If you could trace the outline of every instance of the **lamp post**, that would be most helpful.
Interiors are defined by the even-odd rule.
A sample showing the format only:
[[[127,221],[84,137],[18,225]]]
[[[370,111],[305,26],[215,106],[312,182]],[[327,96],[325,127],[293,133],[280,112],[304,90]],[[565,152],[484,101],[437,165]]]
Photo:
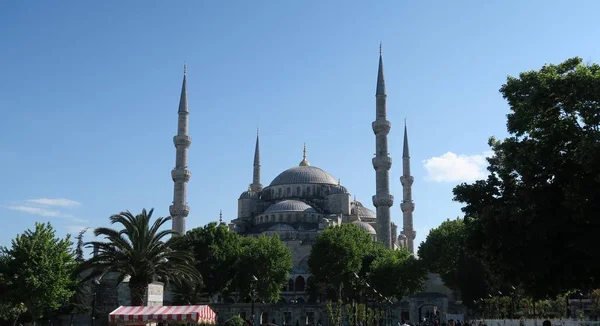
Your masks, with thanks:
[[[358,295],[355,295],[355,299],[353,303],[354,324],[354,326],[356,326],[358,325],[358,308],[357,304],[359,304],[361,300],[360,299],[362,298],[362,294],[360,293],[360,289],[358,285],[356,288],[358,291],[359,292]],[[354,271],[353,275],[359,285],[360,282],[360,278],[359,275],[355,272]],[[357,299],[358,297],[358,300],[356,300]]]
[[[514,319],[515,308],[514,304],[514,300],[515,292],[516,288],[513,286],[511,286],[511,290],[509,294],[510,296],[510,306],[511,304],[510,311],[510,318],[513,319]]]
[[[105,273],[94,279],[92,286],[93,286],[93,299],[92,303],[91,320],[91,326],[95,326],[96,309],[97,289],[98,285],[100,285],[101,281],[105,274]]]
[[[582,300],[584,295],[582,294],[584,293],[580,292],[578,293],[579,297],[579,308],[581,312],[580,315],[582,319],[583,319],[585,312],[584,312]]]
[[[481,308],[482,319],[485,319],[486,315],[486,306],[485,302],[483,298],[478,299],[480,300],[482,309]]]
[[[254,304],[255,306],[256,293],[256,284],[258,280],[258,279],[254,274],[253,276],[252,274],[250,287],[251,287],[250,293],[251,299],[251,322],[253,326],[255,325],[255,309]]]

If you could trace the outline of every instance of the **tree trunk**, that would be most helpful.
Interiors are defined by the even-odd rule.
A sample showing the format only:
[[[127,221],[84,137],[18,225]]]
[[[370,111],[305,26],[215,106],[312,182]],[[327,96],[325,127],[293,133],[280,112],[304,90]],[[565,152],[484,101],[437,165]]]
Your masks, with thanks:
[[[146,306],[146,296],[148,289],[148,283],[144,282],[137,281],[131,278],[129,283],[130,291],[130,298],[132,306]]]

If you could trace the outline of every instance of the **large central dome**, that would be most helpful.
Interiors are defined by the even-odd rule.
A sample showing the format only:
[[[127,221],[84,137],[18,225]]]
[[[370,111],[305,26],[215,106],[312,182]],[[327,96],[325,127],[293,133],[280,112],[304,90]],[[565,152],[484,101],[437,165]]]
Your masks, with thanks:
[[[270,186],[293,184],[324,184],[337,185],[338,183],[336,179],[327,172],[317,167],[305,165],[307,166],[297,166],[286,170],[277,176],[270,184]]]

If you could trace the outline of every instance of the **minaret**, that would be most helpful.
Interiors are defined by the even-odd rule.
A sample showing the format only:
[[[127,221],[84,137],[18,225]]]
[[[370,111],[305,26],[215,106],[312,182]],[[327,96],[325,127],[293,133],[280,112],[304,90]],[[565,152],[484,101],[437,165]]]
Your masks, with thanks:
[[[178,112],[178,129],[177,134],[173,139],[176,150],[176,167],[171,171],[171,175],[174,182],[174,192],[173,203],[169,209],[172,219],[172,230],[182,235],[186,233],[186,219],[190,209],[186,202],[187,194],[187,183],[191,177],[191,173],[187,168],[188,155],[187,151],[191,143],[191,139],[188,135],[188,125],[189,113],[187,97],[186,76],[186,67],[184,64],[184,74]]]
[[[377,224],[377,238],[381,242],[388,248],[392,248],[390,208],[393,206],[393,197],[389,191],[389,171],[393,162],[388,152],[388,143],[387,136],[391,128],[391,123],[387,120],[385,82],[384,78],[381,45],[380,46],[380,51],[376,93],[376,119],[372,124],[372,128],[376,137],[376,155],[372,160],[373,166],[376,172],[376,195],[372,198],[373,204],[376,208]]]
[[[255,150],[254,156],[253,171],[253,181],[251,185],[250,186],[250,190],[254,192],[258,192],[262,191],[263,187],[263,186],[260,182],[260,176],[261,172],[260,165],[260,160],[259,137],[259,131],[257,127],[257,132]]]
[[[412,199],[412,186],[414,179],[411,175],[410,164],[409,146],[408,141],[406,121],[405,119],[405,121],[403,151],[402,161],[403,159],[403,174],[400,179],[403,189],[403,199],[400,206],[403,213],[403,229],[401,233],[406,236],[407,246],[410,253],[414,253],[414,240],[416,236],[416,232],[413,228],[413,213],[415,206]]]

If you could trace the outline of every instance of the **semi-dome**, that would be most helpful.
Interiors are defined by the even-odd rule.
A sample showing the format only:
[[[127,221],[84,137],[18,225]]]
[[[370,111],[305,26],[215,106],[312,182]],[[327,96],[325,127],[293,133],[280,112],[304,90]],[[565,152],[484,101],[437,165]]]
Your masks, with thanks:
[[[258,198],[258,194],[250,190],[246,190],[248,191],[244,191],[240,196],[239,199],[245,199],[254,198]]]
[[[356,225],[361,229],[364,231],[365,231],[372,235],[376,235],[376,232],[374,228],[368,223],[361,221],[353,221],[355,222],[351,222]]]
[[[272,226],[267,230],[270,231],[296,231],[292,226],[287,224],[283,224],[279,223]]]
[[[281,173],[271,182],[270,186],[293,184],[322,184],[337,185],[338,183],[336,179],[327,172],[317,167],[305,165],[306,166],[299,166],[288,169]]]
[[[312,207],[305,203],[301,201],[295,200],[285,200],[276,203],[268,207],[263,213],[286,212],[302,212],[317,213]]]
[[[353,201],[351,204],[351,214],[354,215],[356,214],[356,209],[358,209],[358,214],[361,220],[362,219],[376,219],[376,213],[373,211],[365,207],[361,203],[357,201]]]

